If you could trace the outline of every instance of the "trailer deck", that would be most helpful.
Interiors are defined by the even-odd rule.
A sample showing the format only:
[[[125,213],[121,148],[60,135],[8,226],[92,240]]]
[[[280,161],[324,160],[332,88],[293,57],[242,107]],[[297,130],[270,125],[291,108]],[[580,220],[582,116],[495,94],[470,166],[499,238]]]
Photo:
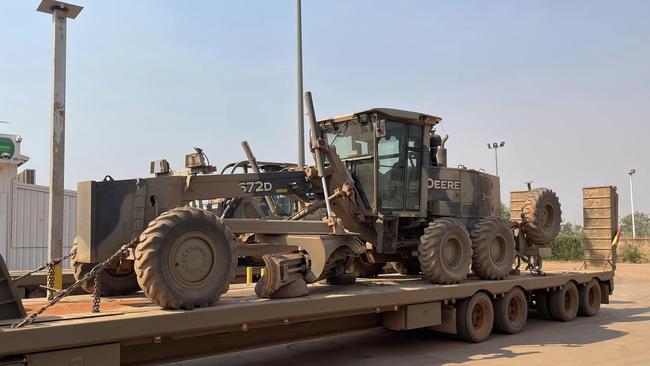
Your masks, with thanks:
[[[288,299],[260,299],[255,296],[252,285],[239,284],[231,285],[230,291],[214,306],[189,311],[177,310],[163,310],[141,295],[102,299],[100,313],[90,313],[92,299],[90,295],[70,296],[41,315],[34,324],[18,329],[10,329],[10,322],[0,323],[0,364],[14,360],[16,365],[52,364],[54,359],[70,360],[77,357],[94,365],[131,365],[148,364],[228,352],[311,337],[385,325],[387,318],[405,308],[418,304],[441,304],[437,330],[449,330],[446,311],[456,299],[466,298],[481,290],[495,296],[504,293],[517,286],[527,291],[556,288],[572,280],[581,285],[595,278],[613,288],[614,271],[585,271],[551,271],[544,276],[523,274],[500,281],[470,279],[454,285],[435,285],[416,277],[396,275],[384,275],[375,279],[359,279],[355,285],[339,286],[317,284],[310,286],[310,296]],[[45,299],[24,299],[23,303],[28,313],[45,304]]]

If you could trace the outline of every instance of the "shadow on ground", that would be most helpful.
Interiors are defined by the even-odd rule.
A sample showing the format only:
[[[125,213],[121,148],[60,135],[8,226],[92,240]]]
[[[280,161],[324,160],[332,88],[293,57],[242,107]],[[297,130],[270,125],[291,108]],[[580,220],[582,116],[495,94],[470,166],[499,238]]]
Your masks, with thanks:
[[[323,338],[254,350],[228,354],[215,357],[181,362],[174,364],[186,366],[213,365],[290,365],[295,362],[304,365],[335,364],[340,365],[376,365],[379,360],[381,364],[415,365],[423,364],[460,363],[472,360],[490,360],[515,358],[519,356],[545,352],[543,347],[551,345],[572,348],[619,338],[628,333],[610,328],[610,324],[617,323],[650,321],[650,311],[650,307],[611,308],[605,305],[598,316],[590,318],[579,317],[572,322],[566,323],[537,319],[533,310],[531,312],[526,330],[520,335],[493,334],[487,342],[476,344],[469,344],[459,341],[455,336],[427,330],[418,330],[406,332],[397,332],[380,329],[358,332],[340,336]],[[527,346],[537,350],[525,352],[518,352],[511,350],[517,346]],[[627,301],[612,301],[612,305],[617,304],[631,304]],[[407,363],[403,361],[402,355],[409,355]]]

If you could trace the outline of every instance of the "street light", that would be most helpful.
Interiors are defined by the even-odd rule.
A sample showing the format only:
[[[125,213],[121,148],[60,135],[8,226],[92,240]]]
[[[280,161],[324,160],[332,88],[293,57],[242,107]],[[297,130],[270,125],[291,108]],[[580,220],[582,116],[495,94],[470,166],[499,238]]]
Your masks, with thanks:
[[[495,154],[495,169],[497,177],[499,175],[498,170],[498,157],[497,150],[500,148],[504,147],[505,143],[506,142],[502,141],[499,143],[495,142],[491,143],[487,143],[487,145],[489,149],[493,149]]]
[[[631,212],[632,210],[632,232],[633,238],[636,238],[635,223],[634,198],[633,200],[633,174],[635,174],[635,169],[631,169],[628,173],[629,174],[630,188]]]

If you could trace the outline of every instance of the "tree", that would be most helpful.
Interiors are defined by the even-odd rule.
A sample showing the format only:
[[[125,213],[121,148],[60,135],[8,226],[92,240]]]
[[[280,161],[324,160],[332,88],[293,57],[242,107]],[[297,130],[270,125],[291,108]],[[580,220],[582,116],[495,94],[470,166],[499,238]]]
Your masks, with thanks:
[[[502,203],[501,206],[501,216],[505,221],[509,222],[511,219],[511,217],[509,209],[506,205]]]
[[[570,222],[563,222],[561,225],[560,231],[559,235],[568,236],[582,236],[583,230],[582,226],[581,225],[573,224]]]
[[[635,211],[635,228],[637,237],[650,237],[650,218],[647,214]],[[623,230],[623,235],[628,238],[632,238],[632,216],[631,214],[624,217],[620,220],[620,225]]]

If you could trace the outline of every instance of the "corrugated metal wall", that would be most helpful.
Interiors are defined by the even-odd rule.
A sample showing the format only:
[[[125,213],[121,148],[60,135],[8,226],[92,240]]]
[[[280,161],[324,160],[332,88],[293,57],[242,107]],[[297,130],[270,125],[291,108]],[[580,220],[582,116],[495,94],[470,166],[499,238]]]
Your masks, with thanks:
[[[16,166],[12,164],[0,162],[0,253],[6,261],[7,259],[7,250],[9,246],[10,239],[11,215],[11,206],[13,194],[13,183],[16,177]]]
[[[9,270],[32,269],[43,264],[47,259],[48,202],[49,196],[48,187],[15,182],[13,205],[11,235],[8,259]],[[68,253],[72,247],[75,234],[76,212],[76,191],[65,191],[64,206],[64,246],[63,251],[64,255]],[[68,260],[64,264],[64,269],[69,267]]]

